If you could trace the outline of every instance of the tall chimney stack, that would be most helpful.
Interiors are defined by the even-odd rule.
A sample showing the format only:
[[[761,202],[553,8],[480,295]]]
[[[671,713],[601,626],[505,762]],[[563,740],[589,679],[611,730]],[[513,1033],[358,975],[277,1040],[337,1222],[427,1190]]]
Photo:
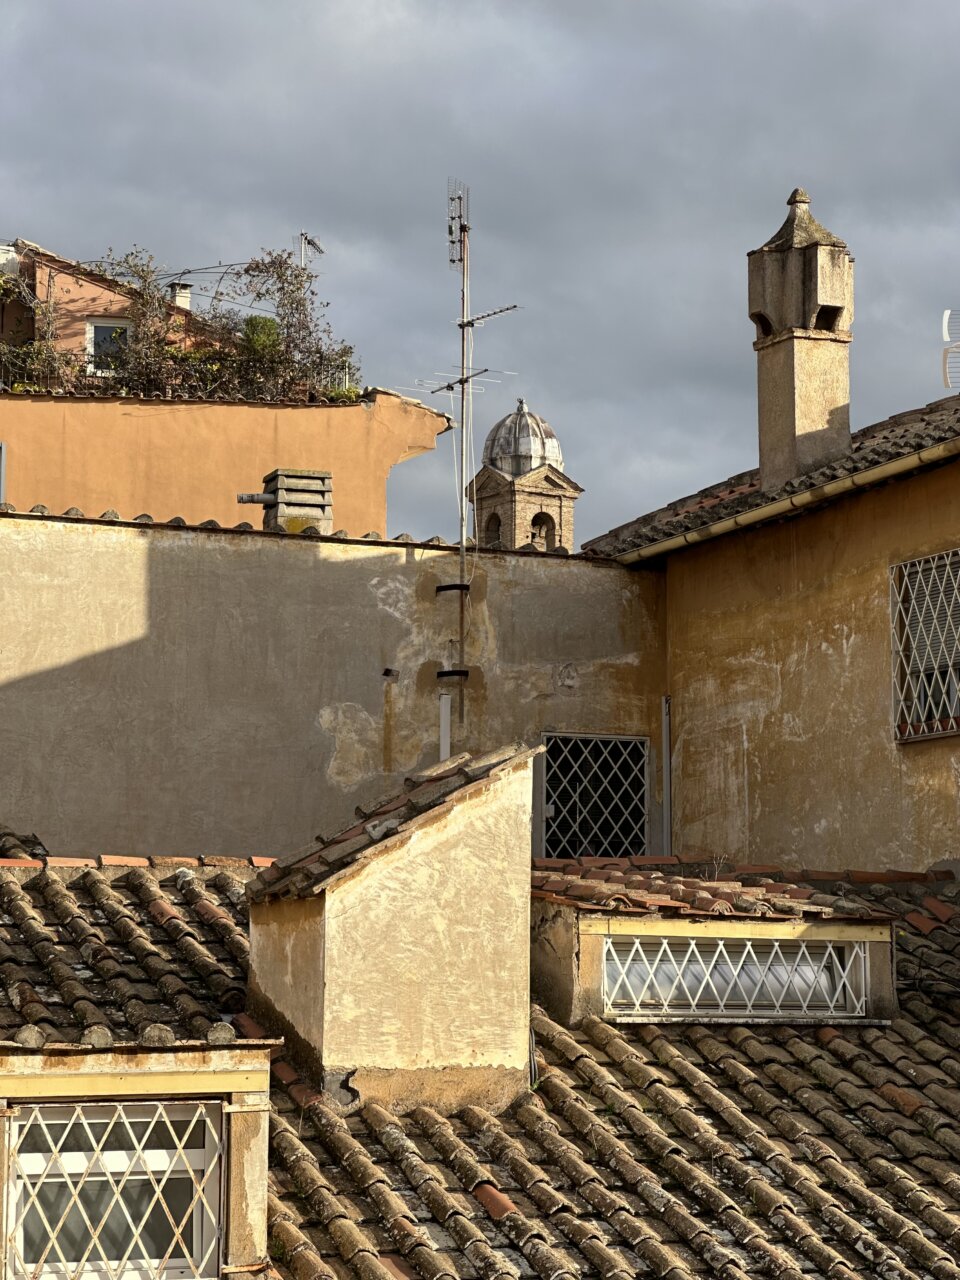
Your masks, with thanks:
[[[788,199],[789,212],[786,221],[768,242],[748,254],[749,313],[756,327],[760,473],[762,489],[771,491],[811,470],[847,455],[850,449],[849,394],[849,347],[853,317],[853,261],[844,242],[821,226],[811,215],[809,195],[796,188]]]

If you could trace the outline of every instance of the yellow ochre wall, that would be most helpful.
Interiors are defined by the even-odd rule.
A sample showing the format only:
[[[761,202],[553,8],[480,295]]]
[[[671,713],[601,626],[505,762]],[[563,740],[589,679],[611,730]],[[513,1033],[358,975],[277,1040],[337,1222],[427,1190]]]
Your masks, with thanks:
[[[897,745],[892,734],[890,565],[960,545],[960,469],[954,464],[841,499],[786,522],[723,536],[669,557],[667,568],[667,646],[673,722],[673,826],[676,849],[752,863],[777,862],[793,868],[922,868],[960,857],[960,737]]]
[[[6,500],[22,511],[41,504],[56,514],[75,506],[91,517],[112,509],[128,520],[144,512],[163,522],[178,515],[193,525],[212,518],[228,527],[245,520],[261,528],[263,507],[237,504],[236,493],[261,490],[263,476],[278,468],[329,471],[333,479],[333,526],[359,538],[371,530],[386,535],[386,482],[393,465],[435,448],[437,434],[445,428],[445,418],[417,403],[389,393],[376,393],[368,400],[341,406],[308,406],[18,395],[0,395],[0,439],[6,452]]]

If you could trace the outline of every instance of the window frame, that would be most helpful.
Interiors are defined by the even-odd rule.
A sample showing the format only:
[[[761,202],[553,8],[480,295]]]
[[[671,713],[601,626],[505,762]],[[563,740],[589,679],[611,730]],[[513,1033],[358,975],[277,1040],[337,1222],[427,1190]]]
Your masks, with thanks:
[[[12,1102],[7,1114],[6,1155],[6,1280],[115,1280],[119,1276],[141,1280],[213,1280],[220,1276],[227,1218],[228,1146],[227,1104],[223,1098],[118,1098],[93,1101],[86,1099],[34,1099]],[[116,1193],[133,1184],[151,1185],[151,1175],[164,1176],[164,1184],[178,1173],[188,1176],[193,1205],[190,1215],[190,1256],[184,1259],[172,1258],[162,1267],[160,1258],[115,1258],[84,1262],[79,1270],[71,1262],[47,1259],[34,1265],[24,1261],[24,1227],[29,1205],[39,1187],[62,1181],[69,1194],[92,1181],[110,1180],[116,1192],[107,1213],[120,1196]],[[68,1122],[67,1133],[82,1115],[90,1125],[98,1112],[123,1112],[126,1125],[196,1117],[187,1132],[197,1123],[202,1124],[202,1143],[196,1147],[178,1148],[175,1144],[128,1151],[83,1151],[19,1152],[20,1133],[30,1126]]]
[[[87,361],[87,373],[91,376],[108,378],[114,376],[114,370],[107,368],[99,368],[96,362],[96,328],[109,326],[114,331],[122,329],[127,335],[127,341],[133,326],[132,322],[127,316],[89,316],[85,317],[86,331],[85,341]]]
[[[646,735],[573,731],[569,730],[551,729],[542,731],[540,740],[548,750],[535,758],[534,816],[535,820],[535,855],[539,858],[555,858],[559,860],[582,856],[620,857],[629,856],[645,856],[650,852],[652,811],[651,798],[651,739]],[[548,788],[550,779],[550,742],[563,739],[590,742],[621,742],[640,745],[643,753],[642,780],[642,850],[630,854],[624,847],[613,851],[599,851],[592,853],[582,850],[576,854],[562,851],[552,851],[548,846],[549,831],[548,824],[556,816],[552,809]]]
[[[960,548],[955,548],[893,564],[890,569],[892,731],[895,743],[900,744],[960,734]],[[939,593],[931,608],[930,580],[940,574]],[[944,600],[944,578],[954,586],[954,597]]]

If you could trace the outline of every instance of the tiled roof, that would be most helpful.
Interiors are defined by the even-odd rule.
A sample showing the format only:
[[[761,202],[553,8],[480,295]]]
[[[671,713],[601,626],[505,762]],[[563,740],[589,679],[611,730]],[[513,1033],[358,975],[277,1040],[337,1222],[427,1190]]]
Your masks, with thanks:
[[[83,1044],[95,1048],[132,1043],[154,1048],[195,1040],[221,1046],[237,1039],[229,1019],[245,1002],[248,947],[243,882],[255,872],[250,860],[152,858],[60,858],[48,856],[39,840],[0,829],[0,1040],[32,1049],[59,1044]]]
[[[440,808],[474,793],[502,768],[538,753],[542,748],[527,749],[517,743],[480,755],[460,754],[407,777],[402,790],[380,800],[368,807],[356,807],[356,823],[329,837],[318,836],[314,843],[291,854],[279,857],[270,866],[263,868],[247,887],[248,895],[255,900],[281,896],[310,896],[323,891],[331,877],[352,865],[381,852],[391,845],[394,837],[403,839],[413,830],[436,817]]]
[[[637,858],[611,859],[597,857],[578,860],[535,859],[532,880],[533,897],[567,904],[581,910],[623,914],[808,920],[812,919],[889,918],[890,912],[862,902],[855,905],[846,894],[821,891],[783,878],[770,876],[767,868],[745,867],[719,871],[693,867],[689,875],[677,858]]]
[[[537,1083],[500,1117],[471,1106],[446,1119],[424,1106],[400,1116],[371,1104],[346,1117],[281,1053],[275,1057],[268,1217],[271,1258],[285,1276],[298,1280],[494,1280],[658,1277],[662,1280],[868,1280],[960,1280],[960,884],[890,871],[850,884],[842,873],[820,873],[809,882],[815,894],[900,913],[900,1014],[890,1026],[836,1027],[667,1025],[620,1028],[592,1019],[572,1033],[533,1008]],[[224,1013],[241,1036],[260,1039],[265,1031],[238,1008],[245,969],[247,906],[243,883],[253,868],[113,860],[94,867],[47,856],[36,838],[20,838],[15,849],[8,834],[7,861],[0,861],[0,1018],[3,1027],[53,1025],[66,1040],[106,1024],[121,1041],[152,1026],[197,1039]],[[776,867],[739,877],[776,880]]]
[[[837,480],[904,457],[928,447],[960,437],[960,398],[954,395],[917,409],[899,414],[854,433],[848,456],[791,480],[776,491],[762,491],[758,469],[747,470],[615,528],[583,544],[583,550],[602,555],[615,555],[652,545]]]
[[[849,1280],[879,1276],[908,1280],[959,1280],[960,1269],[960,984],[933,990],[910,969],[909,959],[924,952],[931,967],[960,952],[960,884],[905,873],[881,873],[888,879],[874,886],[832,881],[853,904],[899,910],[895,897],[912,908],[901,928],[901,1014],[889,1027],[831,1027],[668,1025],[619,1028],[593,1018],[572,1034],[534,1007],[533,1020],[539,1080],[504,1116],[471,1106],[446,1119],[424,1106],[402,1117],[370,1104],[344,1119],[287,1061],[275,1062],[270,1223],[273,1256],[299,1280],[331,1276],[512,1277],[694,1280],[699,1277]],[[242,1015],[237,1024],[251,1035],[262,1031]]]

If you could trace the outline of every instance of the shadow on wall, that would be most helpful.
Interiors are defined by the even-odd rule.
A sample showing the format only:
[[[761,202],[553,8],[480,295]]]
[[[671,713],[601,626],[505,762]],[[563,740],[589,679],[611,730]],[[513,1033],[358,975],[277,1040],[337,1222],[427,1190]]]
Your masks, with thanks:
[[[456,577],[456,557],[409,546],[333,545],[307,539],[49,522],[16,517],[0,520],[0,611],[22,623],[0,648],[0,823],[36,833],[57,853],[250,855],[286,852],[351,820],[356,803],[377,798],[408,771],[438,758],[438,669],[456,628],[455,592],[437,596],[436,584]],[[625,582],[639,581],[618,568],[578,565],[579,590],[565,596],[565,622],[558,626],[548,602],[558,600],[556,574],[574,567],[557,559],[518,570],[518,558],[496,557],[476,574],[471,620],[467,751],[537,734],[545,726],[636,732],[643,715],[642,678],[662,678],[636,658],[636,637],[660,622]],[[570,678],[572,648],[583,657]]]

